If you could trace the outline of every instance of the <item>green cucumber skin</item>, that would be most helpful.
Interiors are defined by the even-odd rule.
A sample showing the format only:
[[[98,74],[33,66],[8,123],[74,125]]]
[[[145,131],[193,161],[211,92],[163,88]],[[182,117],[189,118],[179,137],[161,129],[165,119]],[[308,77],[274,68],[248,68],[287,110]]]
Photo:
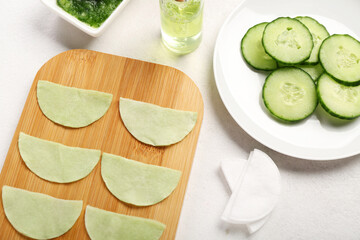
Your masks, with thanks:
[[[324,73],[327,73],[324,71],[318,78],[314,80],[315,84],[316,84],[316,89],[318,94],[318,84],[319,80]],[[320,104],[320,99],[319,102]],[[319,100],[319,97],[318,98]]]
[[[255,71],[262,71],[267,72],[275,70],[279,68],[278,64],[276,62],[276,68],[272,69],[267,69],[255,67],[249,63],[247,59],[246,59],[241,53],[242,57],[248,66],[249,67]]]
[[[297,64],[303,64],[303,62],[310,58],[311,54],[311,50],[309,54],[309,55],[302,60],[298,62],[294,62],[288,63],[290,62],[284,62],[278,59],[269,53],[265,47],[264,40],[265,39],[262,39],[262,43],[266,53],[278,62],[284,64],[294,65]],[[305,27],[307,29],[308,29],[305,25],[298,20],[294,18],[288,17],[279,17],[272,21],[273,22],[280,19],[288,19],[295,20]],[[264,32],[265,32],[268,25],[267,25],[264,30]],[[310,34],[312,40],[312,36],[309,30],[308,30]],[[311,45],[314,46],[314,44]]]
[[[302,65],[315,65],[319,63],[317,62],[308,62],[307,59],[300,64]],[[298,16],[294,18],[297,20],[298,20],[298,18],[308,17],[306,16]],[[310,54],[308,60],[310,58],[311,54],[310,52]],[[325,28],[322,24],[318,23],[321,25]],[[315,18],[314,20],[316,21]]]
[[[347,34],[334,34],[330,36],[323,41],[320,47],[319,54],[319,61],[321,65],[327,74],[331,77],[336,81],[341,84],[345,85],[346,86],[356,86],[360,85],[360,79],[354,82],[350,82],[344,81],[340,79],[337,78],[327,71],[322,62],[320,59],[320,52],[323,45],[325,41],[333,36],[342,36],[349,37],[353,39],[359,43],[360,45],[360,42],[358,40],[351,36]]]
[[[334,117],[345,120],[352,120],[360,116],[360,114],[350,117],[343,116],[338,114],[334,112],[330,109],[327,106],[323,100],[320,93],[319,88],[319,84],[317,84],[316,90],[318,98],[318,100],[323,109],[328,113]],[[317,79],[318,83],[320,79],[323,74],[328,74],[331,78],[331,75],[327,73],[324,73]],[[336,79],[334,78],[333,78],[334,80]]]
[[[300,63],[292,64],[293,65],[299,65],[297,64],[301,65],[305,65],[314,66],[318,64],[320,62],[307,62],[307,58],[306,60]]]
[[[298,18],[310,18],[317,22],[320,26],[324,28],[324,29],[328,34],[329,35],[328,38],[330,35],[325,26],[317,21],[317,20],[311,17],[307,16],[298,16],[294,18],[298,20]],[[320,61],[320,59],[318,59],[318,62],[309,62],[305,60],[303,63],[300,64],[304,65],[315,65],[319,63]],[[322,44],[321,44],[319,50],[320,53],[320,49]],[[322,41],[325,41],[326,37],[325,39]],[[310,55],[309,58],[311,55],[310,53]]]
[[[263,73],[268,72],[278,69],[277,68],[278,68],[278,64],[277,67],[273,69],[265,69],[259,68],[252,66],[243,56],[243,58],[248,66],[250,68],[255,71],[260,72],[265,72]]]
[[[262,97],[264,104],[266,108],[272,115],[272,116],[276,117],[276,118],[286,122],[293,123],[298,122],[305,119],[311,115],[313,114],[317,107],[319,101],[318,98],[314,108],[313,111],[301,118],[297,119],[286,119],[275,114],[270,108],[264,96],[264,90],[266,86],[266,82],[269,77],[277,70],[275,70],[272,72],[266,77],[265,82],[262,89]],[[298,69],[304,72],[312,79],[310,75],[308,73],[301,69],[296,67],[291,66],[289,67],[282,67],[285,68],[289,68]],[[314,82],[314,84],[316,88],[316,84]]]
[[[241,53],[242,57],[245,61],[249,67],[255,70],[262,71],[272,71],[278,68],[278,64],[276,61],[276,67],[274,68],[260,68],[255,66],[250,63],[246,57],[244,57],[243,50],[244,52],[243,47],[244,49],[243,42],[244,38],[246,37],[250,30],[258,26],[266,23],[269,24],[266,22],[262,22],[260,23],[255,25],[248,29],[241,41],[240,47],[241,49]]]
[[[324,110],[332,116],[340,119],[347,120],[352,120],[360,116],[360,115],[352,117],[345,117],[337,114],[330,110],[326,105],[321,98],[317,87],[317,93],[320,105],[321,105]]]
[[[307,72],[312,78],[311,74],[309,74],[306,70],[302,69],[302,67],[306,67],[315,66],[318,64],[320,64],[321,68],[323,66],[319,63],[315,64],[316,65],[305,64],[301,64],[291,65],[287,64],[285,65],[281,63],[278,63],[278,69],[281,68],[288,67],[292,67],[299,68],[304,71]],[[313,82],[314,81],[316,85],[318,80],[325,71],[323,70],[321,74],[316,78],[313,78]]]

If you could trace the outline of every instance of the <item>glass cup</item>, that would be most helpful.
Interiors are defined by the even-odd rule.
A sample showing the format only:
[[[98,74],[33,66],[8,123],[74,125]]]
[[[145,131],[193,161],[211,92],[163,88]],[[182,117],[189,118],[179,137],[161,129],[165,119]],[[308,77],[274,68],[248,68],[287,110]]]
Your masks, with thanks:
[[[172,51],[181,54],[185,54],[194,51],[199,45],[201,41],[202,36],[201,29],[202,31],[203,13],[203,4],[204,0],[160,0],[161,20],[161,28],[162,40],[166,47]]]

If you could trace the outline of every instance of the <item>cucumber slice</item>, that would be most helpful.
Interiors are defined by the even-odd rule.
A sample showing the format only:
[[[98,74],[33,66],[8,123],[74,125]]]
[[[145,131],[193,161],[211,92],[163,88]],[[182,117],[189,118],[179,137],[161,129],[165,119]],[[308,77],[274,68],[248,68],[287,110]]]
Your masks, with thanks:
[[[354,38],[349,35],[334,34],[323,41],[319,53],[319,58],[322,65],[325,70],[329,75],[342,84],[352,86],[360,84],[360,42]]]
[[[353,119],[360,116],[360,86],[354,86],[356,87],[342,85],[329,76],[329,75],[325,73],[319,78],[318,83],[317,92],[321,106],[330,114],[338,118],[345,119]]]
[[[324,70],[320,63],[319,63],[315,65],[310,65],[306,64],[300,65],[290,65],[279,63],[278,62],[278,66],[281,67],[287,67],[291,66],[299,68],[303,70],[309,74],[315,82],[316,82],[319,77],[321,76],[324,71]]]
[[[299,65],[296,67],[300,68],[309,74],[316,83],[318,79],[324,72],[324,70],[320,63],[319,64],[313,65]]]
[[[263,100],[266,107],[269,110],[271,114],[280,119],[287,121],[298,121],[306,118],[314,111],[317,105],[316,85],[308,73],[298,68],[292,67],[285,67],[274,71],[266,78],[262,94]]]
[[[313,48],[313,43],[312,36],[310,32],[307,27],[298,20],[287,17],[281,17],[276,19],[267,25],[264,30],[263,37],[263,45],[266,52],[272,57],[278,61],[283,63],[292,64],[297,64],[302,62],[306,60],[310,57],[311,52]]]
[[[256,25],[250,28],[244,36],[241,42],[241,52],[246,62],[251,66],[256,69],[261,70],[273,70],[277,68],[277,62],[266,53],[262,44],[262,40],[263,32],[265,27],[268,23],[264,22]]]
[[[315,64],[319,62],[318,55],[320,47],[322,43],[329,35],[329,34],[325,27],[313,18],[306,16],[299,16],[295,18],[303,23],[309,30],[312,36],[314,46],[311,53],[310,57],[303,63],[310,64]]]

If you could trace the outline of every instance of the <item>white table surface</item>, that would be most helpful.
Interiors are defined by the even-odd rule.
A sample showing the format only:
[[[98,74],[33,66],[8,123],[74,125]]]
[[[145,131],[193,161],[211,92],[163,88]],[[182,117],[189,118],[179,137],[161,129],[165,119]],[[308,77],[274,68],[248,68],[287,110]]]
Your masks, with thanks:
[[[191,77],[200,89],[205,103],[205,114],[197,149],[178,228],[176,240],[219,240],[224,239],[289,240],[360,240],[360,156],[334,161],[317,162],[292,158],[273,151],[254,140],[237,125],[225,108],[219,96],[214,80],[212,64],[212,58],[216,37],[221,26],[228,15],[242,1],[238,0],[217,1],[213,0],[206,0],[204,20],[203,41],[199,49],[188,55],[179,57],[168,51],[160,42],[160,23],[158,0],[131,0],[122,13],[101,37],[95,38],[86,35],[51,12],[37,0],[16,0],[3,2],[0,9],[0,165],[2,166],[32,82],[38,69],[49,59],[57,54],[70,49],[83,48],[159,63],[175,67],[183,71]],[[220,162],[225,159],[247,158],[250,151],[255,148],[261,149],[271,156],[279,168],[282,178],[282,195],[279,203],[265,226],[258,232],[250,236],[243,227],[227,225],[221,222],[220,217],[229,197],[229,191],[225,185],[219,169]]]

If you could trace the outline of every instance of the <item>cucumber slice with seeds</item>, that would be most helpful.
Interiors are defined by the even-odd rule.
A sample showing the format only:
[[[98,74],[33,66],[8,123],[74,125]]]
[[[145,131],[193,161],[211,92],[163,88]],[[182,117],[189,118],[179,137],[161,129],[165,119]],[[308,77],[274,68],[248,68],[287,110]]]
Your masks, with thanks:
[[[331,36],[324,40],[320,48],[319,57],[321,63],[326,72],[332,77],[339,82],[345,85],[354,86],[360,84],[360,42],[354,38],[349,35],[344,35],[336,34]]]
[[[262,39],[263,33],[265,26],[269,23],[261,23],[256,25],[249,29],[242,39],[241,44],[241,52],[246,62],[251,66],[256,69],[261,70],[273,70],[277,68],[277,62],[267,54],[264,49],[262,43]]]
[[[316,83],[318,79],[324,72],[324,69],[322,67],[320,63],[319,63],[315,65],[299,65],[296,67],[300,68],[309,74]]]
[[[313,43],[312,36],[310,32],[307,27],[298,20],[287,17],[281,17],[276,19],[267,25],[264,30],[263,37],[263,45],[266,52],[272,57],[278,61],[283,63],[290,64],[297,64],[302,62],[306,60],[310,57],[311,52],[313,48]]]
[[[278,66],[281,67],[296,67],[301,69],[308,73],[312,78],[315,82],[316,82],[319,77],[324,73],[324,69],[322,67],[320,63],[319,63],[315,65],[304,64],[290,65],[286,64],[278,63]]]
[[[317,92],[321,106],[330,114],[335,117],[343,119],[353,119],[360,116],[360,86],[354,86],[356,87],[342,85],[329,76],[329,75],[325,73],[319,78],[318,83]]]
[[[304,119],[313,113],[317,105],[316,85],[308,73],[298,68],[292,67],[285,67],[274,71],[266,78],[262,94],[263,100],[266,107],[270,112],[271,114],[280,119],[287,121],[298,121]]]
[[[318,56],[320,47],[322,43],[329,35],[329,34],[325,27],[313,18],[306,16],[299,16],[295,18],[303,23],[309,30],[312,36],[314,46],[311,53],[310,57],[303,63],[310,64],[315,64],[319,62]]]

